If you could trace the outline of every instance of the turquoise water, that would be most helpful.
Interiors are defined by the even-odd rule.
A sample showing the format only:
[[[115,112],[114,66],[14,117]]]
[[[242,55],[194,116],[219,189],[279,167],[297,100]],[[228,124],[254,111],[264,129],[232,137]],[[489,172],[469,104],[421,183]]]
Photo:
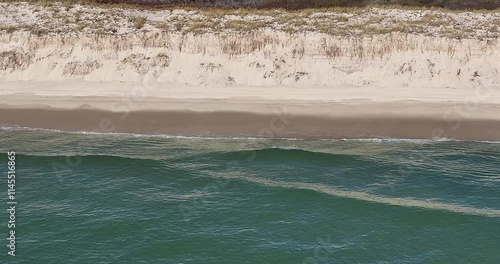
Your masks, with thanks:
[[[7,256],[6,180],[2,186],[1,234],[4,242],[0,263],[500,263],[500,143],[441,141],[396,141],[386,140],[328,141],[173,138],[158,136],[84,134],[49,131],[7,130],[0,130],[0,171],[5,180],[7,173],[7,150],[17,151],[17,194],[16,257]]]

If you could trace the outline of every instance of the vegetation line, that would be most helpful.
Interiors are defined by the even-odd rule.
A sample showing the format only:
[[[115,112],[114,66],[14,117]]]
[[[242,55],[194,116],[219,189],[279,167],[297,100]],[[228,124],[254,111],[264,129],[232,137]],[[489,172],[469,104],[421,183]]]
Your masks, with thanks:
[[[58,0],[0,0],[0,2],[25,2],[49,5],[55,2],[61,2],[66,5],[79,4],[92,5],[102,7],[114,7],[140,9],[155,9],[178,8],[190,9],[191,8],[225,8],[236,9],[240,8],[253,9],[278,9],[293,10],[318,9],[335,10],[339,8],[359,8],[377,6],[397,6],[410,9],[419,8],[433,8],[455,10],[491,10],[500,9],[500,0]]]

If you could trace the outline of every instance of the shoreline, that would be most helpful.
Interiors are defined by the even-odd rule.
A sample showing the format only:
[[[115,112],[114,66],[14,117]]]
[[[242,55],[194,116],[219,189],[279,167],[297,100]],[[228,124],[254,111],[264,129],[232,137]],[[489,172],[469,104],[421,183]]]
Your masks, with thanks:
[[[497,87],[482,87],[474,89],[444,89],[413,87],[390,87],[386,88],[368,87],[294,87],[287,86],[255,87],[248,86],[198,87],[186,85],[175,85],[146,87],[130,84],[99,83],[75,81],[58,83],[48,82],[0,82],[0,125],[78,132],[153,134],[194,137],[232,137],[314,139],[356,139],[379,138],[410,139],[442,139],[500,141],[500,99]],[[38,87],[44,87],[43,93]],[[104,88],[107,94],[101,94]]]
[[[481,118],[482,109],[478,115],[471,118],[453,118],[446,120],[432,111],[422,115],[400,113],[388,114],[380,114],[382,108],[389,109],[391,104],[378,104],[371,114],[367,114],[374,106],[335,104],[336,109],[344,109],[345,113],[330,115],[299,114],[295,109],[272,113],[257,113],[250,111],[226,111],[222,110],[208,111],[178,110],[163,111],[145,110],[125,112],[116,112],[104,110],[92,109],[9,108],[4,106],[0,107],[0,124],[5,126],[41,129],[50,129],[73,132],[123,133],[199,137],[217,137],[227,138],[238,137],[312,139],[362,139],[381,138],[404,139],[443,139],[493,141],[500,141],[500,118]],[[354,108],[358,108],[357,113],[349,112]],[[500,109],[496,108],[495,112],[499,113]],[[420,107],[426,107],[421,104],[416,104]],[[359,112],[366,111],[365,115]]]
[[[413,139],[446,138],[468,140],[500,140],[500,55],[498,51],[500,30],[494,22],[500,19],[499,12],[468,12],[458,13],[435,10],[368,9],[357,12],[330,11],[286,12],[239,12],[235,13],[186,10],[136,10],[91,8],[82,5],[66,6],[56,4],[50,7],[21,3],[3,5],[5,11],[0,18],[0,63],[0,124],[68,131],[84,131],[212,137],[248,137],[326,139],[365,138],[392,138]]]

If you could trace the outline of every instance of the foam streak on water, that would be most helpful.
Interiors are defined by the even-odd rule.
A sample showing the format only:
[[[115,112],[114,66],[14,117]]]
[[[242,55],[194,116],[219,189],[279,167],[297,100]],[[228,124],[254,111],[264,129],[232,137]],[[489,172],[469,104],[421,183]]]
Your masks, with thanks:
[[[500,210],[494,209],[485,209],[475,208],[453,204],[407,198],[394,198],[384,197],[362,192],[350,191],[346,191],[335,187],[317,184],[277,181],[243,175],[233,175],[231,176],[223,176],[221,177],[232,179],[237,179],[251,182],[271,187],[282,188],[288,188],[306,190],[317,192],[344,198],[355,199],[370,202],[397,206],[410,207],[414,207],[432,210],[443,210],[456,213],[492,217],[500,217]]]
[[[0,129],[0,175],[6,175],[7,150],[16,150],[18,210],[18,257],[9,263],[107,263],[111,260],[117,263],[425,263],[500,263],[498,248],[500,244],[500,144],[464,141],[377,139],[345,140],[287,140],[275,139],[178,137],[165,135],[107,134],[88,132],[69,133],[61,131],[7,127]],[[6,234],[6,225],[1,223],[0,233]]]

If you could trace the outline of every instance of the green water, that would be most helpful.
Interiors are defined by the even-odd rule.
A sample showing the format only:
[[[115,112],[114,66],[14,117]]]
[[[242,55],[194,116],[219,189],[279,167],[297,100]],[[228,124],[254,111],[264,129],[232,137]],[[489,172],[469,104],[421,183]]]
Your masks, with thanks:
[[[16,257],[7,256],[7,181],[2,181],[1,237],[4,242],[0,263],[500,263],[500,143],[372,140],[368,141],[326,141],[174,138],[154,136],[83,134],[3,129],[0,133],[0,173],[5,180],[7,173],[7,151],[15,149],[17,162]]]

